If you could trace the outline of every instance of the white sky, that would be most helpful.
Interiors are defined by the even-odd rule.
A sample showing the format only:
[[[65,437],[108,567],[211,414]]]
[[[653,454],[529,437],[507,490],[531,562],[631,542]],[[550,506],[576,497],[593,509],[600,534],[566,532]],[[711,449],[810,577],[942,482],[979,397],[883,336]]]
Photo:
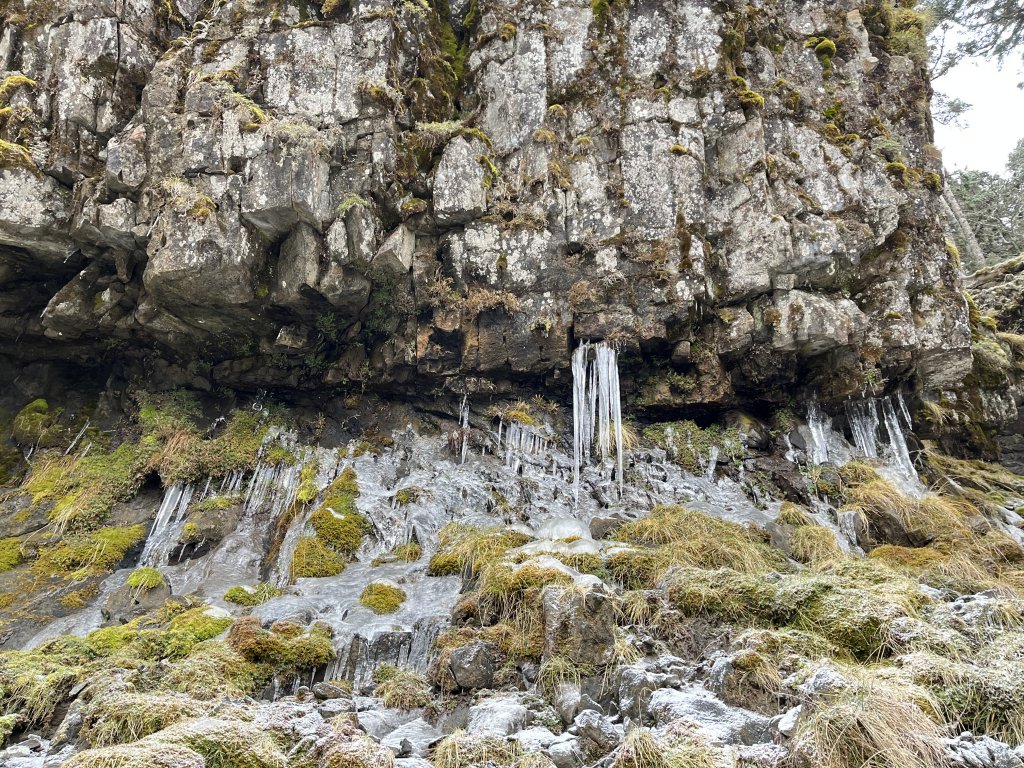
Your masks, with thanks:
[[[981,170],[993,173],[1003,173],[1008,155],[1024,135],[1024,91],[1017,87],[1024,79],[1024,68],[1019,57],[1011,54],[1000,70],[995,62],[982,59],[968,59],[933,83],[936,89],[951,98],[960,98],[973,106],[962,118],[963,128],[935,124],[936,143],[943,152],[945,164],[948,171],[963,169]]]

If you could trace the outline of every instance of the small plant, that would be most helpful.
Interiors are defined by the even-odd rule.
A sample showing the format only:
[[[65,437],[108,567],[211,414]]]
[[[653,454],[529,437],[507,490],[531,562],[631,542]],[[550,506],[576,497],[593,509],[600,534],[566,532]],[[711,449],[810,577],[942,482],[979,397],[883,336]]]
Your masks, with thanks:
[[[260,605],[269,600],[282,594],[281,590],[269,583],[260,583],[254,588],[239,586],[230,588],[224,595],[225,601],[248,607]]]
[[[363,589],[359,599],[360,603],[378,614],[388,614],[396,612],[406,600],[407,594],[397,586],[381,582],[371,582]]]
[[[164,577],[156,568],[148,567],[140,567],[131,573],[126,582],[129,587],[141,591],[146,591],[166,585]]]

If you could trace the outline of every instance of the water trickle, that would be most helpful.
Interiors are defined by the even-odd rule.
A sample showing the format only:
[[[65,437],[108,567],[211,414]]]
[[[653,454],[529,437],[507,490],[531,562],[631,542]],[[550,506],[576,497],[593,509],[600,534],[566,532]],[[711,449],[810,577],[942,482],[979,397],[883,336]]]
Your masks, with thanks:
[[[623,442],[620,392],[616,350],[605,342],[594,345],[582,342],[572,357],[574,436],[574,497],[578,502],[581,467],[590,461],[592,447],[596,444],[602,464],[610,458],[614,441],[617,480],[621,497],[623,485]]]

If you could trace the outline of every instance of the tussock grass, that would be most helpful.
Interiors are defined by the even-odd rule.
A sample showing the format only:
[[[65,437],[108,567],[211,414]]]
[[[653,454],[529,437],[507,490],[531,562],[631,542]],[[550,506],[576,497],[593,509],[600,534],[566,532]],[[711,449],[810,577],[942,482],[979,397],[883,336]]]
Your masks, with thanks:
[[[623,584],[631,588],[654,587],[671,567],[683,566],[707,569],[725,567],[744,573],[764,573],[784,567],[785,561],[782,555],[767,544],[758,532],[735,523],[717,519],[699,511],[674,505],[657,507],[648,517],[624,524],[613,534],[616,540],[644,548],[613,553],[607,560],[608,570]]]
[[[428,706],[432,701],[430,684],[425,676],[411,669],[400,668],[389,665],[383,665],[377,669],[374,678],[377,683],[375,695],[381,698],[385,707],[406,710]]]
[[[445,738],[436,746],[432,758],[433,768],[466,768],[470,766],[492,766],[499,768],[513,766],[522,755],[518,742],[511,742],[492,736],[469,734],[460,729]]]
[[[792,535],[790,543],[794,558],[803,563],[814,565],[843,557],[843,552],[833,532],[826,527],[815,525],[803,525],[796,528]]]
[[[776,523],[794,526],[794,527],[815,525],[816,523],[813,517],[802,507],[791,502],[783,502],[776,520]]]
[[[794,752],[808,764],[825,768],[862,768],[869,766],[892,768],[939,768],[946,765],[943,741],[944,731],[934,717],[939,704],[923,689],[899,680],[893,681],[844,667],[843,672],[850,683],[840,691],[823,695],[809,704],[793,738]]]
[[[149,694],[130,692],[110,691],[93,698],[83,709],[82,734],[91,746],[109,746],[132,742],[163,729],[176,722],[204,714],[204,707],[187,696],[168,694]]]
[[[439,533],[439,550],[431,559],[429,565],[429,573],[436,576],[449,575],[476,576],[484,566],[502,559],[509,550],[521,546],[529,541],[530,537],[522,533],[501,528],[482,528],[459,523],[448,523]]]
[[[1005,640],[1001,638],[997,643],[982,650],[974,660],[955,659],[943,654],[924,652],[915,653],[900,658],[901,666],[913,682],[926,688],[934,697],[946,718],[963,729],[985,734],[1013,745],[1024,744],[1024,667],[1014,653],[1005,653]]]

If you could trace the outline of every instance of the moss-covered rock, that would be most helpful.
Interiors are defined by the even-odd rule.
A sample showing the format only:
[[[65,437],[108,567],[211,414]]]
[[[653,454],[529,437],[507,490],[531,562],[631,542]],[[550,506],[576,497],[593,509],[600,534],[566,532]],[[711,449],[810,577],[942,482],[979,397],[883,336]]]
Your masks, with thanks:
[[[382,582],[371,582],[363,589],[359,599],[360,603],[378,614],[387,614],[396,612],[406,600],[407,595],[402,589],[394,585]]]

